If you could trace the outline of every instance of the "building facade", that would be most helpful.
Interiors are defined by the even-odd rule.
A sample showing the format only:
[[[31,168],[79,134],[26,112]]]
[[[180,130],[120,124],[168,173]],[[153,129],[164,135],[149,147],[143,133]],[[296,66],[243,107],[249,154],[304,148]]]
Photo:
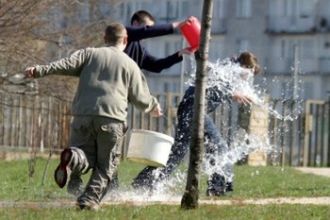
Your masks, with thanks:
[[[210,60],[213,61],[236,55],[240,52],[248,50],[256,54],[263,68],[263,74],[257,80],[265,81],[268,92],[274,98],[292,98],[294,84],[298,86],[297,92],[300,98],[307,99],[328,99],[330,87],[330,0],[213,0],[212,38],[210,44]],[[192,15],[201,18],[202,6],[203,1],[197,0],[127,0],[117,4],[111,15],[125,24],[129,24],[131,15],[136,11],[142,9],[150,11],[156,18],[158,23],[162,23],[180,20]],[[193,58],[186,56],[183,63],[175,65],[159,74],[147,73],[151,89],[155,92],[181,92],[185,79],[190,73]],[[154,56],[163,57],[187,46],[181,35],[177,34],[147,40],[143,42]]]

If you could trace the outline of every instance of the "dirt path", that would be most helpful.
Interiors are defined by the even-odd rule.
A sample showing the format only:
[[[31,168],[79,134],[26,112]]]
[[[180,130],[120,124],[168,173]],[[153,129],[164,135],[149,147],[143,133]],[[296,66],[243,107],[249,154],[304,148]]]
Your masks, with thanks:
[[[259,205],[282,204],[321,205],[330,205],[330,197],[298,197],[300,198],[292,197],[282,197],[278,198],[273,198],[251,199],[220,199],[200,200],[198,204],[205,205],[216,205],[220,206],[233,205]],[[35,202],[27,201],[0,201],[0,208],[32,208],[36,209],[45,208],[62,208],[75,207],[75,200],[63,200]],[[174,197],[158,199],[156,198],[130,198],[130,196],[126,197],[125,196],[120,198],[104,202],[103,206],[115,205],[124,204],[129,204],[133,206],[142,206],[159,204],[168,205],[180,205],[181,197]],[[329,177],[330,177],[330,168],[318,168],[302,167],[298,167],[294,168],[302,172],[307,173]]]
[[[302,172],[307,173],[318,175],[329,177],[330,177],[330,168],[320,168],[304,167],[298,167],[294,168]]]
[[[252,199],[229,199],[223,200],[217,199],[203,200],[199,200],[199,204],[204,205],[259,205],[282,204],[305,204],[326,205],[330,205],[330,197],[318,197],[310,198],[312,197],[289,198],[282,197],[280,198],[274,198]],[[156,204],[173,205],[180,205],[181,201],[181,197],[177,197],[169,200],[163,201],[139,201],[133,200],[106,202],[105,205],[121,204],[128,203],[134,205],[152,205]]]
[[[273,198],[253,199],[231,200],[200,200],[199,203],[201,205],[216,205],[220,206],[233,205],[260,205],[281,204],[285,204],[318,205],[330,205],[330,197],[312,197],[288,198],[283,197],[279,198]],[[0,208],[31,208],[35,209],[42,208],[66,208],[75,207],[75,202],[68,200],[57,200],[59,201],[47,202],[40,202],[18,201],[0,201]],[[129,204],[133,206],[142,206],[159,204],[166,205],[180,205],[181,198],[177,197],[169,200],[160,201],[154,200],[139,201],[133,200],[124,200],[110,201],[104,202],[102,206],[116,205],[123,204]]]

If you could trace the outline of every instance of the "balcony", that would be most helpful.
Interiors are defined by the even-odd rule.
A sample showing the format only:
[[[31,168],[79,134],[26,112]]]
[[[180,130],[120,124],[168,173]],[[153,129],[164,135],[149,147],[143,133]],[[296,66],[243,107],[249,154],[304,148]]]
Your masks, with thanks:
[[[306,15],[304,16],[268,16],[267,19],[267,31],[268,33],[277,34],[285,34],[283,33],[292,34],[296,34],[311,33],[316,31],[315,18],[314,16],[310,15]]]

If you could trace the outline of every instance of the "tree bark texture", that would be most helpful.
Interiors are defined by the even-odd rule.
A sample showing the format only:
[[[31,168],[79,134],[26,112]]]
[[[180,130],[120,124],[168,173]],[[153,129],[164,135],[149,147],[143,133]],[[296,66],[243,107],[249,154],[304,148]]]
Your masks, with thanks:
[[[194,209],[198,207],[199,189],[199,178],[204,146],[204,126],[205,104],[205,96],[207,77],[207,71],[206,71],[209,49],[209,43],[211,31],[211,25],[213,6],[213,0],[204,0],[203,6],[201,26],[200,42],[199,49],[195,54],[196,61],[197,67],[196,73],[195,92],[194,111],[192,137],[190,147],[190,154],[189,167],[186,186],[184,194],[181,201],[181,208],[186,209]]]

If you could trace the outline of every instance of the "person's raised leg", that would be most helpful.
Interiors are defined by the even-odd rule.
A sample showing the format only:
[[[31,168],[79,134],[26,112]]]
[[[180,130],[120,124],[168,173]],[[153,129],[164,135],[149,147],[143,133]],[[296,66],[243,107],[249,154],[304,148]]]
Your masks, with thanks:
[[[90,165],[88,161],[85,153],[82,149],[86,148],[84,147],[80,148],[76,147],[71,147],[69,148],[73,154],[73,158],[71,166],[71,170],[72,170],[69,181],[68,182],[67,188],[67,192],[77,197],[81,195],[83,193],[84,189],[84,185],[81,176],[86,173],[87,173],[90,167]]]
[[[73,121],[71,125],[70,146],[73,146],[69,148],[73,154],[73,158],[71,168],[72,172],[71,172],[67,187],[67,192],[77,197],[83,193],[84,189],[83,181],[82,180],[81,175],[87,173],[90,168],[94,165],[96,156],[95,158],[96,151],[94,147],[95,143],[95,138],[93,135],[93,131],[91,128],[92,118],[87,116],[76,116]]]
[[[71,150],[69,149],[64,149],[61,153],[60,158],[60,162],[56,169],[55,168],[54,177],[55,181],[60,188],[63,188],[67,183],[69,176],[71,172],[70,166],[72,162],[73,156],[73,154]]]
[[[88,209],[98,207],[100,202],[103,197],[108,185],[112,179],[113,175],[117,170],[117,166],[119,165],[120,158],[115,160],[111,159],[114,157],[120,157],[120,154],[117,153],[117,148],[121,147],[121,142],[124,132],[124,123],[120,121],[113,119],[102,117],[96,117],[94,124],[95,129],[97,132],[97,149],[96,162],[93,168],[92,174],[84,192],[77,200],[78,204],[81,209]],[[115,164],[114,161],[118,161]]]

